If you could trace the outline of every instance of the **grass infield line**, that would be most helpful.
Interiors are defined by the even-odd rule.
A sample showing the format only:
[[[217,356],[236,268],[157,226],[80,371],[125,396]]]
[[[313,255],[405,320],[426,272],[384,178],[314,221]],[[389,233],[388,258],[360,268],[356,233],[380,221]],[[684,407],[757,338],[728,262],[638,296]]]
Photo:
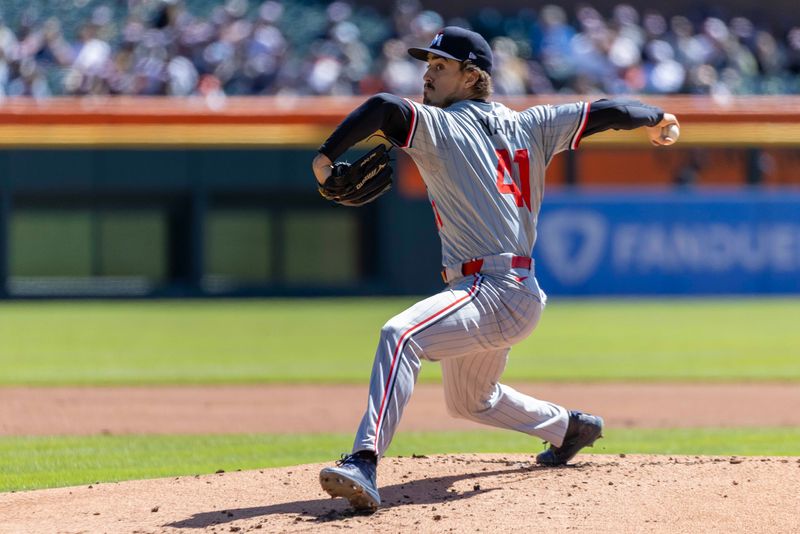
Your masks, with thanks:
[[[15,491],[150,478],[214,473],[218,470],[233,471],[332,461],[351,447],[352,436],[348,434],[292,435],[261,435],[168,436],[141,435],[133,436],[45,437],[0,437],[0,491]],[[680,455],[773,455],[800,456],[800,428],[743,428],[739,429],[664,429],[652,430],[612,429],[588,452],[601,454],[640,453]],[[470,453],[528,453],[532,456],[545,448],[537,439],[525,435],[499,431],[439,432],[411,432],[398,434],[387,456],[419,454]]]

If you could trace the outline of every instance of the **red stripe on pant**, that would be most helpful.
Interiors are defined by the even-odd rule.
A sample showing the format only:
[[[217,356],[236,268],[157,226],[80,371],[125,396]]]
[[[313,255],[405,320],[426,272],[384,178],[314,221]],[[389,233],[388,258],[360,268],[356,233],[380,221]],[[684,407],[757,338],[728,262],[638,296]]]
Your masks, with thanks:
[[[383,395],[376,424],[376,434],[374,446],[376,454],[379,454],[378,447],[378,438],[380,434],[380,428],[384,413],[384,406],[387,399],[393,374],[402,346],[406,340],[411,335],[418,329],[465,300],[473,297],[478,287],[480,277],[476,276],[474,282],[467,294],[449,305],[447,307],[432,315],[405,331],[400,337],[398,341],[392,358],[392,362]]]

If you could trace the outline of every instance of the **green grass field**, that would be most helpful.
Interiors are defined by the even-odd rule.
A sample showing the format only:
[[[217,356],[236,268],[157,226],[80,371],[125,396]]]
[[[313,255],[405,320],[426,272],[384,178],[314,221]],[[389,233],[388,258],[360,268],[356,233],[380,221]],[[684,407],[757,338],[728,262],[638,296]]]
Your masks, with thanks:
[[[338,434],[307,435],[148,436],[34,437],[0,438],[0,491],[11,491],[146,478],[213,473],[219,469],[231,471],[332,461],[351,446],[353,436]],[[776,429],[612,430],[589,451],[593,453],[632,453],[745,455],[800,455],[800,429]],[[533,455],[544,449],[540,442],[528,436],[500,431],[476,431],[452,433],[400,433],[393,442],[390,456],[418,454],[437,454],[467,452],[524,453]]]
[[[416,299],[319,299],[206,301],[0,302],[0,385],[54,385],[290,383],[294,382],[367,383],[380,326],[388,319],[412,304]],[[506,380],[603,381],[612,380],[677,381],[800,381],[800,299],[678,299],[674,300],[563,300],[550,303],[537,332],[513,350]],[[132,479],[329,461],[350,447],[351,435],[0,437],[0,491],[17,490]],[[593,452],[619,453],[800,455],[800,429],[613,430]],[[468,452],[538,452],[540,445],[527,436],[490,431],[463,433],[400,433],[389,454]],[[438,381],[438,365],[423,365],[422,381]]]
[[[367,382],[379,330],[385,321],[414,302],[414,298],[392,299],[304,299],[241,301],[39,302],[0,303],[0,384],[112,384],[288,382]],[[550,303],[535,334],[513,349],[507,373],[507,380],[800,380],[800,299],[686,300],[563,300]],[[438,381],[438,365],[423,365],[422,381]]]

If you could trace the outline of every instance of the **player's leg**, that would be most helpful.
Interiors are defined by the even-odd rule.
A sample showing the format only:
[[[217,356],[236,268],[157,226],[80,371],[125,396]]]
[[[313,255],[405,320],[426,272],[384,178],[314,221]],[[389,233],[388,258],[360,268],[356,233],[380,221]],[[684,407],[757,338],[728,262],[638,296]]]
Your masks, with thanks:
[[[479,374],[481,379],[470,379],[465,387],[476,396],[473,402],[484,402],[488,393],[487,384],[496,383],[503,370],[510,345],[526,337],[538,323],[543,307],[539,293],[519,289],[519,285],[494,277],[477,276],[464,279],[450,289],[424,300],[387,322],[382,331],[373,366],[368,407],[357,433],[353,451],[374,451],[379,458],[387,449],[413,390],[422,358],[442,362],[451,359],[461,359],[466,355],[480,353],[485,357],[477,366],[465,365],[462,370]],[[494,417],[506,420],[515,409],[528,410],[528,414],[516,428],[507,422],[487,423],[504,428],[525,429],[532,431],[535,426],[548,441],[559,443],[567,426],[568,414],[563,408],[559,411],[550,403],[545,403],[517,393],[513,389],[503,386],[497,399],[499,412],[485,416],[487,421]]]
[[[488,277],[473,303],[434,327],[419,334],[414,339],[427,358],[441,361],[448,408],[453,414],[493,426],[515,430],[538,436],[551,444],[549,449],[537,456],[537,462],[546,465],[562,465],[571,459],[582,448],[593,443],[601,435],[603,422],[601,418],[574,411],[570,412],[550,402],[538,400],[498,382],[505,366],[510,346],[527,337],[536,327],[543,311],[545,299],[535,280],[530,280],[526,291],[502,278]]]
[[[550,466],[563,465],[573,458],[582,448],[592,445],[602,434],[603,422],[599,417],[576,411],[569,411],[553,403],[533,398],[498,382],[507,361],[507,349],[442,360],[443,381],[448,412],[452,415],[488,425],[517,431],[536,436],[550,443],[550,448],[536,456],[537,463]]]
[[[339,462],[337,466],[323,469],[320,473],[320,483],[324,490],[333,497],[341,496],[349,500],[353,507],[360,510],[375,510],[380,504],[376,478],[376,462],[389,446],[404,409],[412,393],[420,368],[421,349],[413,340],[414,335],[431,327],[471,302],[479,290],[480,278],[476,276],[473,283],[445,291],[422,301],[387,322],[382,329],[373,365],[367,409],[363,417],[356,436],[352,453]]]
[[[437,361],[473,353],[508,347],[527,336],[536,327],[543,307],[539,293],[521,289],[519,285],[500,278],[477,275],[472,277],[466,277],[446,290],[420,302],[388,321],[382,330],[372,370],[368,406],[356,436],[353,451],[374,451],[378,457],[383,455],[390,443],[414,387],[422,358]]]
[[[421,365],[421,359],[425,357],[423,349],[416,339],[424,332],[436,331],[443,323],[470,306],[480,292],[482,280],[477,276],[472,281],[459,287],[447,290],[421,301],[390,320],[382,328],[371,374],[368,405],[358,430],[353,447],[354,452],[366,450],[374,451],[379,458],[385,453],[392,439],[405,407],[411,396]]]
[[[517,431],[536,436],[557,446],[561,445],[567,430],[569,415],[566,409],[556,404],[531,397],[499,382],[507,361],[509,348],[470,354],[455,358],[446,358],[441,361],[444,391],[448,411],[451,415],[491,426]]]

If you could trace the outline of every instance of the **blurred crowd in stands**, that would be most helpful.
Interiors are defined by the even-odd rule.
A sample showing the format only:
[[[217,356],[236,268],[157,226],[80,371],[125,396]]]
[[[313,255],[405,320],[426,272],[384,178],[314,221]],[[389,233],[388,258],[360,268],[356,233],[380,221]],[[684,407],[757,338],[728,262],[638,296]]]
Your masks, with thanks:
[[[495,53],[494,85],[496,94],[591,93],[711,94],[718,95],[800,93],[800,25],[780,29],[761,27],[742,15],[728,19],[713,17],[663,16],[655,10],[641,11],[622,3],[605,15],[586,5],[571,13],[555,5],[503,14],[489,7],[464,18],[446,20],[417,0],[398,0],[391,15],[381,14],[362,0],[309,3],[298,0],[228,0],[224,2],[205,0],[51,0],[43,4],[24,0],[4,0],[0,5],[0,96],[102,95],[111,94],[168,95],[337,95],[370,94],[381,91],[413,95],[421,93],[423,65],[406,54],[408,46],[427,45],[440,27],[450,24],[471,27],[488,38]]]

